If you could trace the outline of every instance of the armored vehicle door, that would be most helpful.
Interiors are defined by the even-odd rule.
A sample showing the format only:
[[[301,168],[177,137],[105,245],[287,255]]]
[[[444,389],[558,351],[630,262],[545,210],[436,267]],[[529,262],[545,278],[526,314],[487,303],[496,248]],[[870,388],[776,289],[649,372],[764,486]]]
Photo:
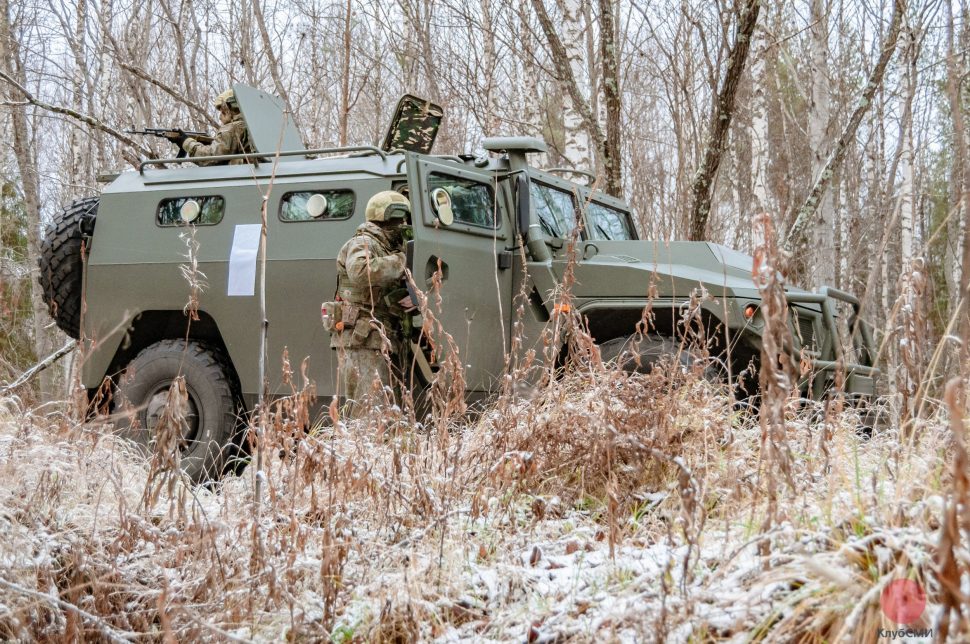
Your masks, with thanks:
[[[428,293],[433,312],[453,339],[465,368],[466,389],[470,391],[488,391],[495,388],[495,381],[502,373],[509,339],[512,292],[512,225],[509,215],[511,204],[508,182],[496,181],[494,174],[478,170],[461,163],[409,153],[406,157],[414,234],[409,267],[418,287]],[[440,275],[441,311],[434,311],[435,301],[433,294],[436,273]],[[442,338],[436,338],[440,347]]]

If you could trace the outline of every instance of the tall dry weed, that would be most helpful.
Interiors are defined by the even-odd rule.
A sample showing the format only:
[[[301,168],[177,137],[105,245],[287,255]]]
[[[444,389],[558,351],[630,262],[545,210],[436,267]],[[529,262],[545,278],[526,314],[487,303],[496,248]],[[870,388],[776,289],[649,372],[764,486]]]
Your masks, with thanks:
[[[967,404],[967,393],[964,382],[956,378],[947,383],[945,401],[949,411],[952,457],[951,479],[937,548],[934,557],[935,572],[940,586],[940,598],[939,633],[940,641],[945,641],[951,632],[965,640],[970,638],[970,593],[967,589],[970,582],[970,559],[967,555],[970,544],[970,462],[967,449],[967,423],[965,415]]]
[[[762,432],[761,470],[759,476],[767,494],[768,506],[763,530],[767,530],[777,518],[778,478],[792,490],[796,488],[792,472],[792,455],[788,439],[786,412],[792,392],[796,370],[791,358],[793,342],[789,326],[789,309],[780,270],[782,263],[781,252],[769,213],[764,213],[756,217],[756,224],[762,231],[763,243],[755,250],[752,272],[752,277],[761,297],[760,309],[764,320],[760,366],[760,420]]]

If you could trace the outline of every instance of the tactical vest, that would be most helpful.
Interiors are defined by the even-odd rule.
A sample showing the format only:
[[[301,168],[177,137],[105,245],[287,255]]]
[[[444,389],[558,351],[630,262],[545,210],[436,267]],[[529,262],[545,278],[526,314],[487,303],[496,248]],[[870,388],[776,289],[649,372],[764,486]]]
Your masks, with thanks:
[[[386,308],[383,296],[388,289],[384,287],[366,284],[355,284],[349,277],[345,265],[337,261],[337,295],[338,299],[369,309],[373,306],[375,310],[375,317],[379,317],[377,313],[379,308]],[[381,238],[365,228],[361,228],[355,233],[355,237],[361,235],[365,236],[376,242],[380,250],[376,257],[381,257],[393,254],[394,250],[389,247],[388,240]]]
[[[380,332],[371,325],[371,318],[375,319],[382,324],[384,333],[394,346],[398,341],[394,316],[385,298],[387,294],[397,289],[397,285],[379,286],[366,283],[356,283],[351,279],[340,257],[337,263],[337,311],[341,325],[331,334],[331,347],[380,349],[383,340]],[[355,236],[366,236],[376,244],[374,257],[388,256],[395,252],[388,240],[365,227],[361,227],[355,232]]]
[[[238,113],[230,124],[234,124],[237,120],[241,126],[241,130],[237,137],[240,145],[240,150],[232,153],[255,153],[256,149],[251,142],[249,129],[241,115]],[[251,162],[244,159],[236,159],[229,162],[229,165],[241,165]],[[266,161],[262,159],[259,161]]]

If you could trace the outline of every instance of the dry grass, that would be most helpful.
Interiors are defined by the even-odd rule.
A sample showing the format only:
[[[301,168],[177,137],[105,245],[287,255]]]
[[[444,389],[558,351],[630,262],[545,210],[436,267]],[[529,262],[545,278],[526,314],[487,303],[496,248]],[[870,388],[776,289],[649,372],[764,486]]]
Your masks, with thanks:
[[[889,580],[909,576],[926,585],[930,604],[922,623],[938,629],[942,606],[950,606],[949,639],[966,637],[967,615],[951,602],[970,581],[965,533],[950,517],[955,432],[945,420],[966,407],[931,405],[906,436],[890,430],[866,439],[852,410],[828,416],[806,403],[791,400],[783,410],[794,486],[766,481],[761,464],[764,439],[757,419],[737,411],[724,394],[689,372],[665,370],[643,375],[616,372],[591,358],[558,379],[544,380],[527,400],[508,394],[471,422],[414,430],[406,411],[380,410],[367,419],[304,431],[306,391],[297,391],[272,409],[262,474],[250,467],[211,489],[188,487],[156,456],[149,460],[101,427],[28,412],[11,398],[0,411],[0,639],[187,640],[407,641],[437,638],[518,640],[554,637],[584,641],[639,638],[673,641],[877,641],[879,628],[893,628],[879,610],[879,592]],[[262,502],[253,500],[256,476],[262,477]],[[763,529],[770,510],[776,520]],[[768,487],[777,495],[770,509]]]

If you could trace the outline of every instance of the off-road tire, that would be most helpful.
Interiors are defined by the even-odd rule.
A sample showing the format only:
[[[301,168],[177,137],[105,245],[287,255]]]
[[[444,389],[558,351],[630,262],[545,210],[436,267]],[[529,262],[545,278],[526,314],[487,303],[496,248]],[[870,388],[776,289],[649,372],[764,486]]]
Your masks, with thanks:
[[[657,335],[648,335],[639,337],[639,345],[637,336],[631,335],[612,339],[599,345],[601,357],[604,363],[612,361],[620,368],[628,372],[648,373],[664,360],[673,360],[686,370],[692,369],[698,361],[704,360],[703,378],[711,382],[723,382],[722,371],[715,360],[702,358],[694,352],[673,339]]]
[[[152,445],[149,414],[157,405],[157,395],[165,393],[178,375],[184,376],[189,402],[188,416],[196,415],[190,439],[184,442],[181,452],[182,470],[196,483],[215,479],[222,475],[239,452],[238,440],[242,425],[240,418],[241,407],[239,389],[227,359],[221,351],[203,343],[183,340],[161,340],[142,350],[127,366],[119,378],[116,394],[116,412],[117,426],[124,436],[147,448]]]
[[[82,259],[82,243],[92,235],[100,201],[99,197],[89,197],[75,201],[68,207],[56,214],[48,226],[40,247],[39,266],[39,281],[43,300],[48,307],[49,312],[59,328],[72,338],[79,339],[81,315],[84,263]]]

